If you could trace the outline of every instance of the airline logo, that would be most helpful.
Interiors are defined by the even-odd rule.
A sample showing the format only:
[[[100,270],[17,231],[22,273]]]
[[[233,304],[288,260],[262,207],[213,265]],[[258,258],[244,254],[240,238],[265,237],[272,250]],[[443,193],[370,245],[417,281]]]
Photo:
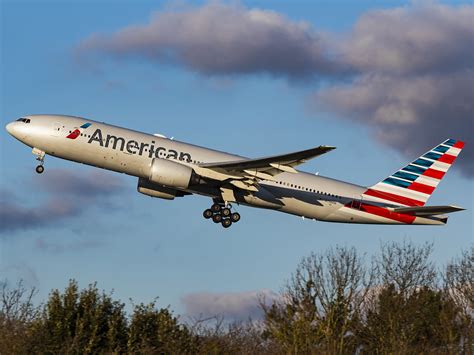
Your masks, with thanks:
[[[87,129],[90,125],[91,127],[91,123],[86,123],[77,128],[69,134],[66,138],[72,139],[76,139],[82,132],[82,130]]]
[[[353,201],[344,205],[349,208],[352,214],[362,214],[366,213],[377,218],[393,220],[403,224],[411,224],[416,220],[416,216],[408,214],[394,212],[384,206],[375,205],[370,202],[374,201],[386,203],[405,206],[424,206],[430,196],[464,147],[464,143],[458,140],[448,139],[392,175],[373,186],[363,193],[364,198],[369,197],[368,201]]]
[[[382,199],[388,202],[392,202],[397,204],[411,206],[423,206],[453,163],[465,145],[462,141],[452,139],[448,139],[425,154],[381,182],[373,186],[363,194]]]
[[[101,129],[97,128],[93,134],[90,137],[88,141],[89,144],[96,142],[102,147],[118,150],[129,154],[146,155],[150,158],[160,158],[173,159],[182,161],[191,162],[192,158],[190,153],[167,148],[162,146],[155,147],[156,142],[153,139],[150,143],[140,142],[132,139],[128,140],[123,137],[108,134],[106,135],[102,133]]]

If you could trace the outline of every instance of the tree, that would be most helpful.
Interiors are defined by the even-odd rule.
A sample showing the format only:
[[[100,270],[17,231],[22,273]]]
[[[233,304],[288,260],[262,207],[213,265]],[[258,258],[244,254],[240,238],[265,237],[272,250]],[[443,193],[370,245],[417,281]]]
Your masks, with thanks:
[[[268,303],[261,297],[260,302],[265,317],[261,322],[229,323],[223,318],[200,320],[190,325],[185,324],[168,308],[158,308],[155,302],[135,305],[129,317],[124,310],[124,304],[113,299],[113,294],[98,290],[95,283],[82,290],[73,279],[63,291],[53,290],[44,304],[35,307],[33,300],[36,288],[27,289],[21,281],[11,289],[6,282],[0,285],[0,354],[53,353],[75,354],[108,353],[179,353],[291,354],[312,353],[335,354],[355,353],[474,353],[474,246],[449,263],[442,274],[443,284],[431,260],[432,244],[415,245],[409,242],[385,244],[369,266],[354,248],[338,247],[303,258],[275,301]]]
[[[33,305],[33,298],[37,293],[37,289],[33,287],[28,290],[21,279],[14,288],[10,288],[7,281],[2,282],[0,286],[0,354],[21,353],[26,352],[27,344],[27,336],[31,322],[35,320],[39,313],[39,308]]]
[[[113,301],[110,295],[99,292],[95,284],[91,284],[87,289],[79,291],[77,281],[71,280],[63,293],[55,289],[50,295],[39,320],[34,326],[36,337],[40,338],[41,342],[35,344],[34,352],[67,353],[82,353],[87,354],[101,352],[126,352],[127,332],[127,324],[125,314],[123,310],[124,304],[117,301]]]
[[[459,317],[459,321],[462,331],[462,351],[466,353],[474,353],[474,321],[473,317],[474,311],[474,245],[471,248],[463,252],[460,258],[453,259],[446,267],[444,275],[444,286],[445,294],[460,308]]]
[[[456,320],[458,309],[452,301],[446,298],[442,290],[433,290],[425,286],[414,291],[407,297],[391,283],[380,290],[376,297],[377,301],[373,307],[368,309],[364,317],[363,325],[357,333],[358,338],[364,353],[413,353],[439,351],[448,352],[458,343],[460,336],[459,327]]]
[[[128,338],[128,351],[132,353],[195,353],[197,348],[197,338],[191,334],[186,326],[178,324],[178,318],[173,316],[172,312],[167,308],[157,309],[155,302],[147,304],[140,304],[135,306],[130,324]]]
[[[261,304],[265,317],[266,335],[283,346],[284,352],[297,353],[320,352],[339,353],[354,351],[356,345],[353,335],[359,320],[359,309],[366,293],[370,289],[373,278],[373,273],[365,268],[363,259],[359,256],[354,248],[337,247],[322,254],[313,254],[302,259],[294,274],[282,292],[280,300],[272,303],[269,307],[262,300]]]
[[[426,243],[421,246],[416,246],[411,242],[403,241],[403,243],[390,242],[382,245],[380,256],[376,259],[378,283],[382,285],[392,285],[405,296],[422,286],[435,287],[436,272],[435,265],[429,260],[433,250],[433,243]]]
[[[459,327],[456,320],[459,310],[456,304],[450,300],[438,286],[436,280],[436,269],[430,259],[434,245],[428,243],[418,246],[406,241],[402,243],[387,243],[382,245],[380,255],[375,258],[377,280],[376,287],[365,296],[360,326],[357,335],[364,351],[384,353],[402,352],[415,352],[437,350],[444,347],[444,351],[448,351],[459,342]]]
[[[273,354],[278,353],[279,348],[275,346],[273,342],[267,342],[262,336],[263,327],[259,321],[253,321],[250,319],[245,322],[227,322],[222,316],[215,316],[202,319],[191,319],[189,330],[199,338],[199,346],[198,353],[203,354]]]

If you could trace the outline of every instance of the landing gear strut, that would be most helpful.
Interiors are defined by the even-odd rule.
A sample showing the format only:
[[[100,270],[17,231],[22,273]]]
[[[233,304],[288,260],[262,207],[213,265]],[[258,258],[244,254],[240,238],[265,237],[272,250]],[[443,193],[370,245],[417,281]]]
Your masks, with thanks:
[[[35,169],[38,174],[42,174],[43,173],[45,168],[44,167],[43,165],[44,163],[45,152],[40,150],[36,148],[33,148],[32,153],[36,156],[36,160],[40,162],[39,165],[37,165]]]
[[[215,224],[220,223],[224,228],[228,228],[234,223],[238,222],[241,218],[239,213],[236,212],[232,213],[232,207],[229,203],[225,204],[220,202],[214,202],[212,206],[208,209],[203,212],[203,217],[207,219],[211,219]]]

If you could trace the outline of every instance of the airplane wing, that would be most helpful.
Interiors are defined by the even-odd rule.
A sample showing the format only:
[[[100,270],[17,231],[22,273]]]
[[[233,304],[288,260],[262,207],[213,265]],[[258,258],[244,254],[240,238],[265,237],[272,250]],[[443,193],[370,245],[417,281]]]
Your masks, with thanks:
[[[200,164],[198,168],[215,172],[214,178],[218,177],[219,180],[226,180],[231,184],[242,189],[252,191],[258,191],[257,186],[259,181],[268,180],[273,181],[275,176],[283,172],[297,173],[297,171],[293,168],[313,158],[335,149],[335,147],[327,146],[321,146],[296,152],[280,155],[254,159],[244,159],[233,161]]]
[[[425,206],[423,207],[406,207],[394,208],[394,212],[408,214],[416,216],[430,216],[437,215],[454,212],[465,210],[465,209],[460,207],[454,206]]]

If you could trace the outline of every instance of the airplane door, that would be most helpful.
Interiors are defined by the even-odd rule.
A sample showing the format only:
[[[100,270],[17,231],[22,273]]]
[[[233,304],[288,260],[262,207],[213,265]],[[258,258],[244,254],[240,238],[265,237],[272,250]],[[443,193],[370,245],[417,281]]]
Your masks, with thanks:
[[[363,198],[360,194],[357,199],[353,199],[351,203],[351,208],[358,209],[359,209],[360,211],[363,200]]]

